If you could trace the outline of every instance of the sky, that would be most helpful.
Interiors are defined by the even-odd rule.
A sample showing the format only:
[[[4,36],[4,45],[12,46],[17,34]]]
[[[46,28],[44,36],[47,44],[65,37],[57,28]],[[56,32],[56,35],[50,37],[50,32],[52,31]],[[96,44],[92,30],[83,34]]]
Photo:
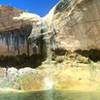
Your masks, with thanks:
[[[34,13],[40,15],[42,17],[46,15],[50,10],[59,0],[0,0],[0,5],[8,5],[12,7],[19,8],[19,9]]]

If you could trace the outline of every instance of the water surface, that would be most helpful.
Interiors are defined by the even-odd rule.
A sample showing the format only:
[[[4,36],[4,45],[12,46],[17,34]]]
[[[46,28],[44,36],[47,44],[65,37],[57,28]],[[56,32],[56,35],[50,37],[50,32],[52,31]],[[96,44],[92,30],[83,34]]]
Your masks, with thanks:
[[[41,91],[39,92],[32,92],[18,93],[9,92],[7,93],[0,93],[0,100],[100,100],[100,92],[84,92],[70,91]]]

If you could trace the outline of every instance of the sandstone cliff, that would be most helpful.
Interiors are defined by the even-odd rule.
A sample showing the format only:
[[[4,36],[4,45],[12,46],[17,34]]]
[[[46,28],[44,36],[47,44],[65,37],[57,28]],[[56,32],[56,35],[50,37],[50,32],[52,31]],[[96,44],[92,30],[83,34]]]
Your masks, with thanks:
[[[53,10],[51,12],[55,13],[53,15],[52,13],[52,22],[49,22],[47,18],[46,22],[51,24],[49,24],[47,25],[49,25],[50,28],[53,25],[56,30],[57,34],[56,40],[58,44],[58,47],[61,47],[65,49],[70,51],[81,50],[100,49],[100,24],[99,26],[100,22],[99,23],[100,19],[100,1],[98,0],[63,0],[56,5],[55,9],[51,9]],[[50,15],[48,15],[48,19],[49,18]]]
[[[0,8],[0,15],[1,13],[0,20],[1,18],[0,22],[0,55],[17,55],[25,53],[26,54],[30,55],[35,54],[39,54],[43,51],[47,52],[49,54],[46,56],[51,55],[51,50],[50,52],[51,49],[56,50],[56,48],[60,48],[66,51],[66,50],[70,51],[85,50],[90,50],[94,49],[96,50],[100,50],[100,35],[99,31],[100,25],[99,21],[100,13],[99,15],[100,4],[99,0],[63,0],[58,2],[53,8],[45,17],[41,18],[37,15],[22,11],[14,8],[2,6]],[[27,41],[29,36],[30,36],[32,41],[32,45],[29,45],[29,42]],[[40,40],[37,39],[40,35]],[[43,48],[43,45],[45,45],[45,48]]]
[[[29,13],[24,11],[22,11],[18,9],[7,6],[0,6],[0,55],[13,55],[13,56],[25,53],[26,54],[30,53],[32,54],[33,52],[31,46],[29,48],[29,45],[27,41],[28,39],[28,37],[31,33],[33,25],[34,23],[34,26],[37,26],[39,22],[41,25],[41,19],[38,15]]]

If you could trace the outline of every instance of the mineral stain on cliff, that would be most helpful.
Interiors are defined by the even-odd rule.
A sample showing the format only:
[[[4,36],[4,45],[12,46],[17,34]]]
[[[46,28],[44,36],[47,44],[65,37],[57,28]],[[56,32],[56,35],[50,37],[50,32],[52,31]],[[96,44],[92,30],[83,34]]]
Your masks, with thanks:
[[[1,13],[0,20],[0,65],[3,66],[31,66],[36,67],[36,66],[41,64],[41,61],[45,58],[42,56],[45,56],[45,49],[42,48],[44,48],[43,45],[45,46],[45,41],[42,40],[42,33],[46,32],[47,30],[46,25],[44,25],[44,21],[42,21],[42,20],[38,15],[22,11],[8,6],[0,6],[0,15]],[[38,62],[37,63],[37,64],[34,63]],[[33,40],[32,38],[33,36]],[[13,63],[12,61],[13,59]]]

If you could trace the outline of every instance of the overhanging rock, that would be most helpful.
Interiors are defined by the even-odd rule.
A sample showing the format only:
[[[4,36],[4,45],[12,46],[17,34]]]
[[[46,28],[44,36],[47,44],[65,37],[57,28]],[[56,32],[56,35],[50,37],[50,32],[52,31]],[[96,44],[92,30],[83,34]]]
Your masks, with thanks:
[[[96,49],[100,50],[100,13],[100,1],[98,0],[64,0],[58,4],[57,5],[55,8],[50,11],[51,12],[53,12],[53,14],[51,13],[50,12],[47,18],[46,21],[49,27],[51,27],[53,25],[57,33],[57,37],[56,38],[58,45],[58,47],[63,48],[67,50],[73,51],[80,50],[85,50]],[[47,21],[52,14],[52,22]]]
[[[30,54],[31,56],[34,52],[33,53],[33,49],[31,45],[29,45],[28,41],[28,37],[31,33],[32,29],[33,28],[38,30],[39,28],[35,26],[39,25],[36,23],[40,23],[41,26],[41,19],[38,15],[34,14],[33,14],[19,10],[18,9],[7,6],[0,6],[0,55],[8,56],[12,56],[24,54],[28,55]],[[32,27],[33,23],[35,27]]]

